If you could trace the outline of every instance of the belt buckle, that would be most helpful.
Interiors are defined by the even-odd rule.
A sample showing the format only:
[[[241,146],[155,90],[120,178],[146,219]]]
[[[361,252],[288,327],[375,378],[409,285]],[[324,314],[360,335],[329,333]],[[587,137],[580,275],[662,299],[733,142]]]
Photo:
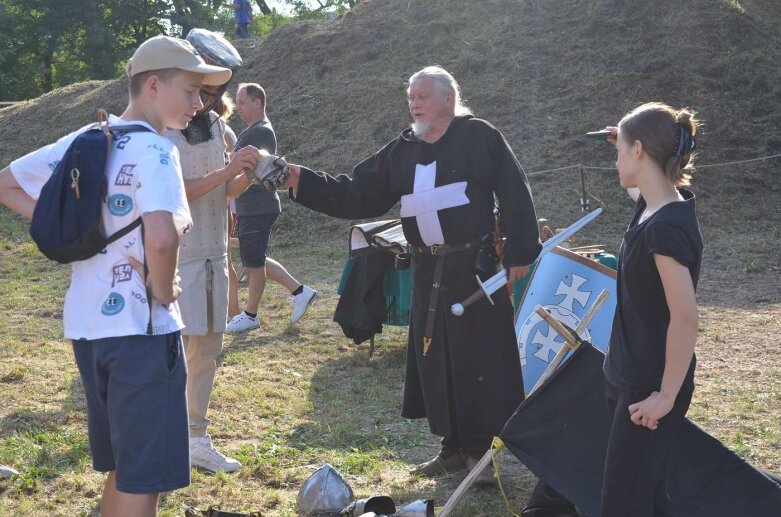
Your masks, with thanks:
[[[443,246],[439,244],[434,244],[429,247],[430,249],[430,253],[433,255],[438,255],[438,250]]]

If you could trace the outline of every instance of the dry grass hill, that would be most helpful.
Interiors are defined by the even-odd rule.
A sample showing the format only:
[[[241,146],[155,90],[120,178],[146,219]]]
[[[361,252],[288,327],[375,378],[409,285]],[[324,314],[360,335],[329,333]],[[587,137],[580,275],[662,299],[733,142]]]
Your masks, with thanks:
[[[408,121],[405,103],[405,80],[420,67],[436,62],[450,70],[461,83],[466,100],[478,116],[488,119],[504,132],[528,172],[575,164],[612,166],[613,151],[582,138],[584,132],[617,120],[622,114],[642,102],[655,99],[695,108],[707,124],[699,143],[702,165],[781,153],[781,72],[776,64],[781,61],[781,6],[772,0],[691,0],[684,5],[668,0],[653,2],[610,0],[368,0],[335,22],[303,22],[282,27],[263,40],[247,40],[236,43],[246,61],[236,80],[261,82],[269,93],[269,114],[277,129],[281,149],[290,159],[330,171],[349,172],[350,166],[396,136]],[[727,259],[723,267],[774,271],[781,258],[776,247],[781,219],[781,184],[778,160],[738,166],[703,169],[695,181],[706,238],[716,260]],[[5,162],[93,119],[98,106],[120,111],[126,98],[126,80],[122,78],[113,81],[76,84],[0,112],[0,161]],[[580,180],[575,169],[531,176],[539,213],[562,227],[578,215]],[[615,248],[629,209],[610,171],[592,171],[587,187],[609,209],[598,228],[589,229],[583,236]],[[243,124],[235,116],[234,125],[241,130]]]

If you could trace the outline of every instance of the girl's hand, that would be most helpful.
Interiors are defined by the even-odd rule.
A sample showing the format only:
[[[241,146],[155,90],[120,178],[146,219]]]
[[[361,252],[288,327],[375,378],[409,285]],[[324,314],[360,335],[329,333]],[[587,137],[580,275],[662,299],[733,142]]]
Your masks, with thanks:
[[[652,430],[656,430],[660,419],[669,413],[673,406],[674,400],[654,390],[651,395],[644,400],[628,406],[633,424],[644,426]]]
[[[608,143],[615,145],[617,140],[617,136],[618,128],[617,126],[607,126],[603,129],[610,131],[611,131],[612,135],[607,138]]]

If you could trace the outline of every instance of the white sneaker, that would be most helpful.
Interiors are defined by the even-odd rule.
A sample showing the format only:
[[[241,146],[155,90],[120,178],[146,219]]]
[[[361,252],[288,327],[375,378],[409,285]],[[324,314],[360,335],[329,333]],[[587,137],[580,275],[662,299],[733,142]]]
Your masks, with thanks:
[[[232,318],[230,322],[226,326],[225,333],[234,333],[241,332],[260,327],[259,318],[257,317],[253,318],[243,311]]]
[[[290,318],[291,322],[294,323],[298,321],[304,314],[307,309],[314,300],[318,293],[314,290],[304,284],[302,292],[297,295],[291,297],[292,311]]]
[[[201,437],[190,437],[189,444],[189,453],[191,466],[199,467],[212,472],[224,471],[225,472],[232,472],[238,470],[241,466],[240,462],[232,458],[227,457],[216,450],[213,445],[209,433]]]

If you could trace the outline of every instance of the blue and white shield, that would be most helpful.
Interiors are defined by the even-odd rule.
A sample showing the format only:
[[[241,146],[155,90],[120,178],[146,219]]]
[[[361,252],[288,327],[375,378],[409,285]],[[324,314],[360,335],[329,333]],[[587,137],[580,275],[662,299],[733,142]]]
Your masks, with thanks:
[[[574,329],[604,288],[608,290],[609,296],[581,336],[603,352],[607,351],[616,303],[616,272],[608,267],[558,246],[542,257],[533,273],[521,300],[515,321],[515,329],[519,352],[525,391],[527,396],[555,356],[564,345],[564,340],[534,311],[538,304],[549,310],[553,316]]]

